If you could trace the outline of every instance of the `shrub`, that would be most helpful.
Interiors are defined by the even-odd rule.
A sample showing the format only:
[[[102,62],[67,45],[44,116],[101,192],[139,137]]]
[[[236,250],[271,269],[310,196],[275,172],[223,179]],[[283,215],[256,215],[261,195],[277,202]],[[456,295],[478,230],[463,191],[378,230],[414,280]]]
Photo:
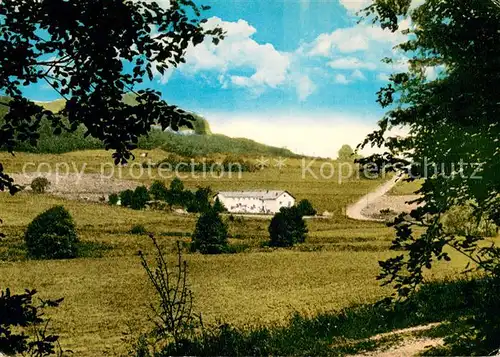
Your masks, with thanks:
[[[34,193],[39,194],[43,194],[50,185],[50,181],[47,178],[43,177],[38,177],[34,179],[33,179],[30,185]]]
[[[77,256],[77,250],[78,238],[75,230],[75,226],[72,218],[68,211],[63,206],[56,206],[39,215],[29,224],[25,234],[25,241],[28,253],[31,257],[41,259],[56,259],[73,258]]]
[[[177,205],[185,206],[183,201],[184,189],[184,185],[180,179],[176,177],[171,182],[169,190],[168,189],[166,200],[170,207]]]
[[[130,234],[139,235],[143,235],[147,233],[147,232],[146,228],[142,225],[134,225],[129,232]]]
[[[114,193],[113,193],[109,195],[108,200],[110,205],[117,205],[120,199],[118,194]]]
[[[133,193],[132,197],[132,201],[130,205],[131,209],[139,210],[145,208],[146,204],[150,199],[149,193],[146,187],[144,186],[138,186]]]
[[[119,196],[121,203],[122,206],[126,207],[130,207],[132,204],[134,193],[134,191],[129,189],[126,190],[121,192]]]
[[[199,213],[208,211],[211,208],[210,203],[211,189],[208,187],[199,187],[192,197],[192,198],[187,205],[187,211],[191,213]]]
[[[154,181],[150,187],[149,189],[149,193],[153,199],[154,200],[166,200],[168,190],[164,183],[160,181]]]
[[[474,216],[472,207],[468,206],[453,206],[443,217],[442,221],[444,228],[447,233],[465,237],[468,236],[493,237],[497,236],[497,226],[491,221],[484,218],[478,219]]]
[[[297,243],[302,243],[306,240],[306,235],[308,231],[302,215],[297,207],[289,207],[291,208],[284,207],[277,213],[275,215],[272,219],[268,229],[270,236],[270,246],[277,247],[290,247]]]
[[[180,196],[180,205],[185,208],[189,208],[193,203],[195,199],[195,195],[192,191],[188,190],[186,190],[182,192]]]
[[[194,251],[198,251],[204,254],[219,254],[227,251],[228,243],[228,237],[227,226],[222,220],[219,214],[215,210],[211,209],[202,214],[199,218],[193,235],[192,248]]]
[[[199,326],[197,317],[193,312],[193,295],[188,284],[188,275],[187,262],[183,259],[180,243],[176,244],[176,265],[167,264],[166,256],[155,239],[151,234],[151,236],[155,249],[155,265],[150,264],[142,252],[139,253],[142,265],[145,270],[158,298],[157,304],[151,304],[153,315],[154,329],[147,335],[142,335],[134,346],[135,356],[161,356],[153,351],[158,351],[156,344],[167,341],[175,346],[176,351],[180,349],[183,343],[191,340],[194,336],[194,329]]]
[[[303,199],[298,203],[297,208],[302,215],[305,216],[314,216],[318,213],[317,212],[313,207],[309,200],[305,199]]]
[[[226,207],[220,201],[218,197],[217,197],[214,203],[213,208],[215,211],[221,213],[227,211]],[[231,214],[230,218],[231,220],[231,216],[233,221],[234,219],[234,218]]]

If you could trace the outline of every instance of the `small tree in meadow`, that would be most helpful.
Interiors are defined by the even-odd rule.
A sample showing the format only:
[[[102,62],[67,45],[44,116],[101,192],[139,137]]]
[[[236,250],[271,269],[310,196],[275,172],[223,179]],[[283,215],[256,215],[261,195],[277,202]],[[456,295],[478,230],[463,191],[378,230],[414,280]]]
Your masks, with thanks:
[[[146,204],[150,199],[149,193],[146,187],[144,186],[140,186],[135,189],[135,190],[132,197],[132,201],[130,206],[132,209],[139,210],[145,208]]]
[[[43,194],[49,188],[51,183],[50,182],[47,178],[43,177],[36,177],[36,178],[32,180],[31,185],[32,191],[37,194]]]
[[[181,205],[184,206],[183,202],[184,194],[184,185],[182,181],[178,178],[177,177],[172,180],[172,181],[170,185],[168,192],[167,190],[166,200],[170,207],[177,205]]]
[[[72,217],[66,209],[62,206],[55,206],[36,217],[28,226],[25,235],[25,241],[29,255],[34,258],[41,259],[58,259],[73,258],[77,256],[77,251],[78,239]]]
[[[154,181],[150,187],[149,189],[149,193],[154,200],[161,200],[163,201],[167,199],[167,194],[168,190],[164,183],[160,181]]]
[[[314,208],[309,200],[305,199],[303,199],[298,203],[297,208],[302,215],[305,216],[314,216],[318,213],[317,212]]]
[[[113,193],[109,195],[108,200],[109,204],[112,205],[117,205],[119,200],[120,199],[118,194],[114,193]]]
[[[211,208],[210,201],[210,196],[212,192],[209,187],[199,187],[188,204],[187,207],[187,211],[193,213],[206,212]]]
[[[270,246],[277,247],[290,247],[298,243],[302,243],[305,241],[308,230],[305,222],[301,213],[297,207],[283,207],[272,219],[268,229],[270,236]]]
[[[354,151],[351,146],[350,146],[346,144],[339,149],[338,154],[338,160],[341,161],[353,161],[355,160]]]
[[[221,213],[227,211],[226,207],[224,206],[222,202],[221,203],[218,197],[217,197],[213,205],[213,210],[214,210],[219,213]]]
[[[121,203],[122,206],[126,207],[130,207],[132,204],[134,193],[134,191],[129,189],[126,190],[121,192],[119,196]]]
[[[203,254],[219,254],[227,251],[228,245],[228,234],[227,227],[221,218],[218,212],[210,208],[209,210],[201,214],[197,222],[192,241],[192,250],[201,252]]]

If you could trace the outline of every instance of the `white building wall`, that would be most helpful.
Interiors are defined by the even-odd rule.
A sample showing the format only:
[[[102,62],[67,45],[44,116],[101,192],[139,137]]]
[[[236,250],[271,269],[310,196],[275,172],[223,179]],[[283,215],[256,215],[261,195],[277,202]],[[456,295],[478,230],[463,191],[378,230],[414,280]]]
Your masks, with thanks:
[[[270,214],[273,214],[279,211],[281,207],[290,207],[295,204],[295,200],[292,196],[285,192],[273,200],[265,200],[249,197],[241,197],[237,198],[233,197],[226,197],[220,193],[216,196],[229,212],[234,213]]]
[[[265,201],[265,205],[266,211],[270,211],[268,212],[273,213],[279,212],[280,208],[285,207],[290,207],[294,205],[295,204],[295,200],[292,196],[285,192],[284,193],[277,197],[276,199],[272,200],[267,200]]]

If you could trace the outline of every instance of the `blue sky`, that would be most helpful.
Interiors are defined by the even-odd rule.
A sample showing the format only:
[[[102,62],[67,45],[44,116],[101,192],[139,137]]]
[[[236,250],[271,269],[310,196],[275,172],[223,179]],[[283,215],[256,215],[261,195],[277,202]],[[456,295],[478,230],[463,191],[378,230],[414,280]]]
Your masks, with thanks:
[[[388,75],[396,69],[404,68],[404,62],[389,66],[380,61],[384,56],[393,56],[393,47],[404,39],[401,34],[392,34],[366,24],[358,24],[355,12],[368,4],[370,0],[207,0],[202,2],[213,7],[206,14],[209,20],[206,26],[221,26],[227,30],[227,38],[217,47],[209,41],[190,49],[187,54],[187,63],[163,76],[158,75],[148,85],[160,90],[167,101],[206,116],[212,125],[214,131],[233,136],[243,136],[278,146],[284,146],[301,153],[335,157],[336,151],[344,143],[356,145],[373,129],[383,113],[376,102],[376,92],[387,80]],[[27,94],[37,100],[56,100],[56,95],[48,89],[34,89]],[[167,6],[168,0],[159,0],[159,4]]]

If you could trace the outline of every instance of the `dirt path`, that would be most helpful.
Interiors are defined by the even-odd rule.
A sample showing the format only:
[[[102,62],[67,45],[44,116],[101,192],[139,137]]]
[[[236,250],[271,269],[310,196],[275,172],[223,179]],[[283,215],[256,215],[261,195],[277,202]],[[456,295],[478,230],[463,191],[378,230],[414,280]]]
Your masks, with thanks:
[[[29,186],[33,179],[37,177],[46,177],[51,184],[47,192],[58,196],[70,199],[79,199],[91,201],[99,201],[103,197],[107,199],[108,195],[112,193],[116,193],[128,189],[134,189],[140,184],[137,182],[106,177],[99,174],[73,174],[61,175],[41,173],[30,173],[28,174],[10,174],[15,183],[26,187],[27,191],[31,189]]]
[[[363,214],[363,210],[376,202],[383,196],[393,188],[403,177],[397,175],[393,177],[393,178],[377,188],[375,191],[371,192],[364,196],[355,203],[348,206],[346,210],[346,214],[349,218],[357,220],[382,221],[382,219],[373,218]]]
[[[412,357],[418,355],[427,349],[431,347],[436,347],[442,345],[443,342],[442,339],[420,338],[412,338],[414,339],[409,339],[386,350],[378,351],[371,352],[366,354],[358,355],[355,357]]]
[[[403,212],[410,212],[419,205],[415,203],[409,203],[420,197],[416,195],[394,196],[387,195],[388,192],[402,180],[405,178],[403,176],[397,175],[377,188],[376,190],[367,194],[353,204],[349,205],[346,210],[346,214],[350,219],[369,221],[376,221],[383,222],[393,218]]]
[[[430,347],[435,347],[443,345],[443,339],[441,338],[415,337],[410,335],[419,332],[429,330],[440,325],[437,323],[432,323],[430,324],[407,328],[377,335],[370,338],[367,340],[380,340],[392,336],[400,335],[407,336],[407,338],[387,348],[382,347],[381,349],[365,353],[355,355],[351,355],[351,357],[408,357],[418,355]]]

